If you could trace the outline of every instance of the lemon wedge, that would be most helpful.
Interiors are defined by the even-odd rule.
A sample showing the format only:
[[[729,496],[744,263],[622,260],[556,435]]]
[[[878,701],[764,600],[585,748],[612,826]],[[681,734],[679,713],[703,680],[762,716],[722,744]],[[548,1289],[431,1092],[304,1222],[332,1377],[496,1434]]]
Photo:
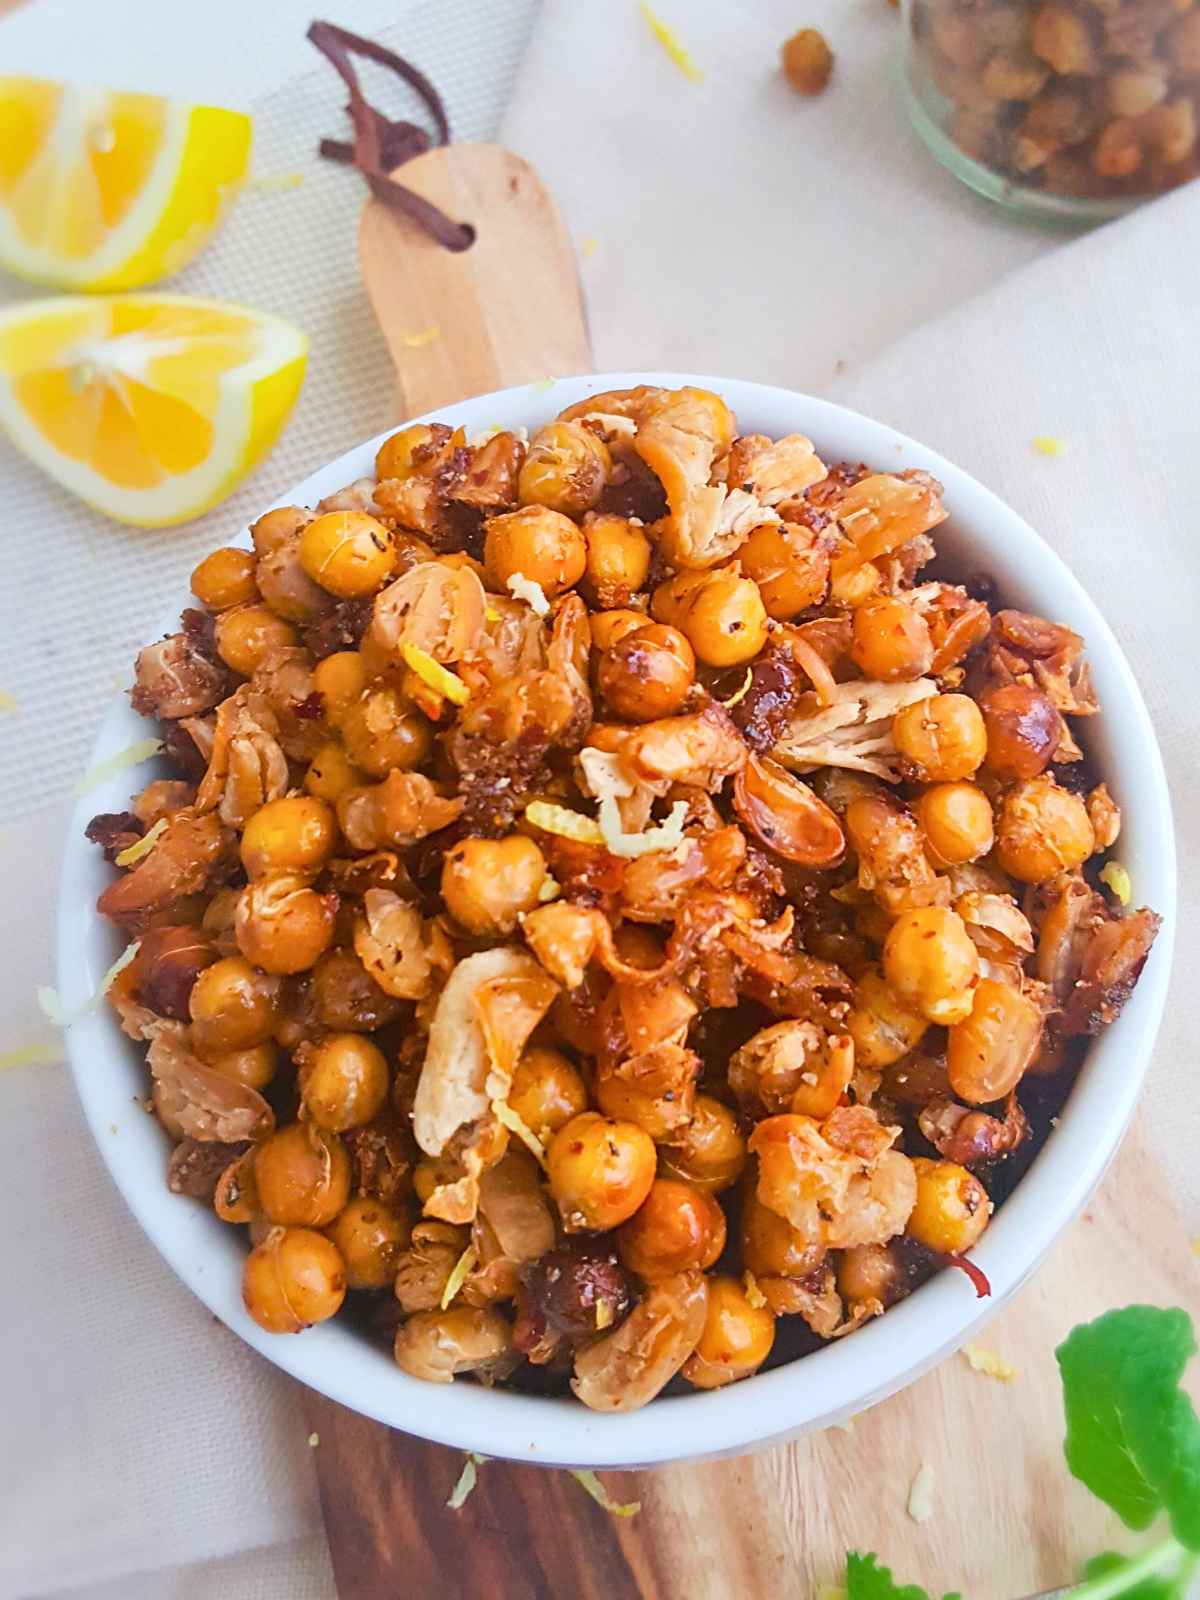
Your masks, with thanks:
[[[252,118],[242,113],[139,94],[81,87],[32,78],[0,75],[0,266],[21,277],[63,289],[102,291],[140,287],[177,272],[201,249],[220,220],[225,204],[245,176],[252,140]]]
[[[0,313],[0,421],[20,450],[65,488],[119,522],[146,527],[166,526],[191,519],[226,497],[266,454],[282,430],[302,385],[308,341],[298,329],[278,318],[241,307],[168,294],[105,297],[62,297],[19,304]]]

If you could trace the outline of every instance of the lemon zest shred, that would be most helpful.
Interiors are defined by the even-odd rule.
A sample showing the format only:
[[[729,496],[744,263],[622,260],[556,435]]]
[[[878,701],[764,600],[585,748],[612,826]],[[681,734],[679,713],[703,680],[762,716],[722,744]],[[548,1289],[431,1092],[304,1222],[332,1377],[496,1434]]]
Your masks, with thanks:
[[[637,834],[627,834],[622,828],[619,809],[616,798],[607,794],[599,803],[599,826],[605,846],[611,854],[620,858],[629,859],[676,848],[684,841],[684,827],[688,812],[687,801],[675,801],[667,819],[662,823],[645,829]]]
[[[49,1044],[35,1043],[0,1053],[0,1071],[36,1065],[49,1065],[60,1064],[64,1058],[62,1048]]]
[[[249,190],[263,192],[296,190],[304,184],[304,173],[300,171],[293,171],[274,174],[252,174],[244,180],[244,187]]]
[[[546,392],[555,386],[558,381],[557,377],[549,376],[541,379],[532,381],[529,385],[530,389],[535,392]]]
[[[1121,906],[1128,906],[1132,897],[1132,885],[1129,873],[1122,865],[1114,861],[1108,861],[1099,874],[1099,880],[1108,887]]]
[[[436,341],[440,336],[440,327],[436,323],[418,331],[400,336],[400,342],[405,348],[416,349],[425,347]]]
[[[529,823],[543,832],[584,844],[601,845],[605,844],[605,837],[598,823],[591,818],[561,805],[544,801],[533,801],[526,806],[524,814]]]
[[[429,687],[457,705],[465,704],[470,694],[469,688],[457,675],[446,668],[427,652],[418,646],[406,643],[401,646],[401,655],[406,665]]]
[[[640,1500],[622,1504],[613,1500],[605,1489],[594,1471],[569,1469],[571,1475],[584,1489],[594,1501],[613,1516],[624,1518],[638,1514],[642,1508]]]
[[[18,708],[18,703],[14,696],[6,691],[0,690],[0,713],[6,713],[15,712]]]
[[[581,255],[586,259],[591,258],[596,252],[599,246],[599,240],[594,236],[585,236],[580,242],[580,247]]]
[[[596,1303],[595,1314],[595,1326],[598,1331],[602,1331],[611,1326],[614,1320],[614,1314],[611,1302],[606,1299],[602,1299]]]
[[[468,1245],[459,1258],[449,1276],[443,1291],[440,1304],[443,1311],[448,1309],[477,1261],[477,1253],[474,1245]]]
[[[126,769],[138,766],[164,751],[164,746],[159,739],[147,738],[135,742],[124,749],[101,761],[87,771],[76,785],[74,792],[77,798],[85,795],[101,785],[114,775]]]
[[[541,1165],[545,1166],[545,1149],[543,1143],[517,1112],[510,1107],[504,1100],[497,1098],[491,1101],[491,1109],[497,1120],[524,1143]]]
[[[747,667],[745,677],[741,686],[729,699],[721,703],[728,709],[738,705],[748,693],[752,685],[753,679],[753,671],[752,667]]]
[[[50,986],[40,986],[37,991],[37,1002],[43,1013],[54,1026],[65,1029],[97,1007],[119,975],[136,957],[141,941],[137,940],[130,944],[105,972],[95,992],[88,1000],[69,1012],[64,1007],[56,989]]]
[[[493,624],[498,623],[501,619],[501,614],[493,607],[489,605],[485,609],[485,620],[489,623]]]
[[[467,1455],[461,1472],[446,1503],[448,1509],[459,1510],[477,1486],[477,1467],[491,1459],[484,1455],[472,1452]]]
[[[644,0],[640,0],[639,10],[656,38],[670,59],[689,81],[700,82],[704,75],[682,43],[674,29],[658,16]]]
[[[758,1284],[756,1277],[751,1271],[746,1270],[743,1275],[743,1283],[746,1299],[753,1308],[760,1309],[767,1304],[766,1298]]]
[[[1006,1383],[1014,1381],[1018,1375],[1018,1369],[994,1351],[974,1343],[966,1343],[961,1352],[972,1370]]]
[[[114,859],[116,865],[123,867],[132,865],[150,853],[167,827],[167,819],[163,816],[143,836],[117,854]]]
[[[1032,443],[1034,450],[1044,456],[1052,458],[1061,456],[1066,452],[1066,446],[1065,441],[1055,436],[1045,435],[1038,435],[1033,438]]]

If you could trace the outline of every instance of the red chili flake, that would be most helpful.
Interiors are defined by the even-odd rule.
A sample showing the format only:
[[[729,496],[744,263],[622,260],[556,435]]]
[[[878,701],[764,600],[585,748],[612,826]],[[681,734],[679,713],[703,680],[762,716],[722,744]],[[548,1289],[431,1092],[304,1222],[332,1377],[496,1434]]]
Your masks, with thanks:
[[[983,1270],[975,1263],[965,1256],[955,1252],[941,1253],[941,1259],[944,1264],[964,1272],[974,1287],[978,1298],[990,1297],[992,1293],[990,1282]]]

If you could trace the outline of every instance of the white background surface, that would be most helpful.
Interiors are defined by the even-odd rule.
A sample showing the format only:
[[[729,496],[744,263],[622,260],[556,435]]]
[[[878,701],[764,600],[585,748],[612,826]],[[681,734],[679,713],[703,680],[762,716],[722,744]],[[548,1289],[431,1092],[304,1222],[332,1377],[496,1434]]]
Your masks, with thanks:
[[[798,102],[774,81],[774,47],[799,21],[785,0],[659,0],[708,75],[689,85],[644,34],[631,0],[547,0],[505,135],[552,183],[575,236],[596,241],[583,266],[598,364],[721,370],[831,393],[924,438],[1008,496],[1065,554],[1120,634],[1146,691],[1176,788],[1185,907],[1196,904],[1198,841],[1189,795],[1199,769],[1195,685],[1200,679],[1195,528],[1200,524],[1194,264],[1200,257],[1200,187],[1080,243],[1022,228],[987,209],[935,168],[904,123],[891,66],[899,24],[882,0],[808,0],[801,20],[823,25],[840,57],[833,87],[820,101]],[[300,321],[314,341],[308,385],[285,439],[254,481],[196,527],[158,536],[115,530],[68,500],[0,446],[6,627],[0,638],[0,687],[19,702],[0,724],[0,1051],[46,1037],[32,994],[50,975],[51,902],[64,799],[83,764],[96,709],[127,679],[134,645],[150,635],[195,558],[276,493],[387,420],[388,369],[354,274],[355,178],[311,159],[316,136],[340,130],[342,90],[302,38],[314,8],[297,0],[35,0],[0,23],[0,70],[72,76],[256,107],[259,173],[304,170],[301,190],[246,194],[221,238],[177,286],[266,306]],[[84,1593],[105,1600],[307,1600],[332,1593],[295,1391],[208,1318],[135,1231],[86,1138],[65,1073],[47,1066],[0,1074],[0,1280],[6,1285],[0,1347],[0,1598]],[[333,19],[366,32],[403,16],[390,35],[444,86],[457,133],[482,138],[494,127],[536,0],[447,0],[421,5],[345,0]],[[1174,1176],[1193,1231],[1200,1229],[1196,1116],[1183,1076],[1193,1072],[1200,1006],[1178,980],[1146,1105],[1162,1159]],[[1069,452],[1049,462],[1028,448],[1034,433],[1063,435]],[[1190,979],[1199,952],[1185,920],[1177,970]]]

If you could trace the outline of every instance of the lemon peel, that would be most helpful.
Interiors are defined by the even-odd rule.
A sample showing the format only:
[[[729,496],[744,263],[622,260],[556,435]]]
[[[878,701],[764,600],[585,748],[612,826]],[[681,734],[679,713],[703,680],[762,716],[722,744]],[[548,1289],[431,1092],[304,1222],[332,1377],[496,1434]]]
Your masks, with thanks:
[[[604,1488],[595,1472],[590,1470],[570,1470],[570,1474],[597,1504],[613,1516],[625,1518],[638,1514],[641,1509],[641,1501],[635,1501],[622,1504],[613,1500]]]
[[[477,1263],[477,1253],[474,1246],[469,1245],[462,1253],[451,1272],[444,1288],[440,1304],[443,1311],[448,1309],[469,1274]]]
[[[88,770],[78,782],[74,791],[76,797],[82,797],[100,786],[115,774],[140,765],[162,753],[165,747],[159,739],[147,738],[138,741],[106,758]]]
[[[94,994],[86,1001],[71,1011],[66,1010],[56,989],[50,986],[40,986],[37,991],[37,1000],[39,1007],[50,1022],[57,1027],[65,1029],[97,1007],[120,974],[136,957],[141,941],[132,942],[111,965],[104,974]]]
[[[653,11],[645,0],[641,0],[639,9],[643,18],[670,59],[689,81],[700,82],[704,75],[682,43],[676,31]]]
[[[123,867],[131,866],[151,852],[167,826],[167,818],[159,819],[143,836],[117,854],[114,859],[116,865]]]
[[[427,652],[416,645],[406,643],[401,646],[401,655],[406,665],[429,687],[457,705],[465,704],[471,694],[468,686],[455,674],[446,668]]]

